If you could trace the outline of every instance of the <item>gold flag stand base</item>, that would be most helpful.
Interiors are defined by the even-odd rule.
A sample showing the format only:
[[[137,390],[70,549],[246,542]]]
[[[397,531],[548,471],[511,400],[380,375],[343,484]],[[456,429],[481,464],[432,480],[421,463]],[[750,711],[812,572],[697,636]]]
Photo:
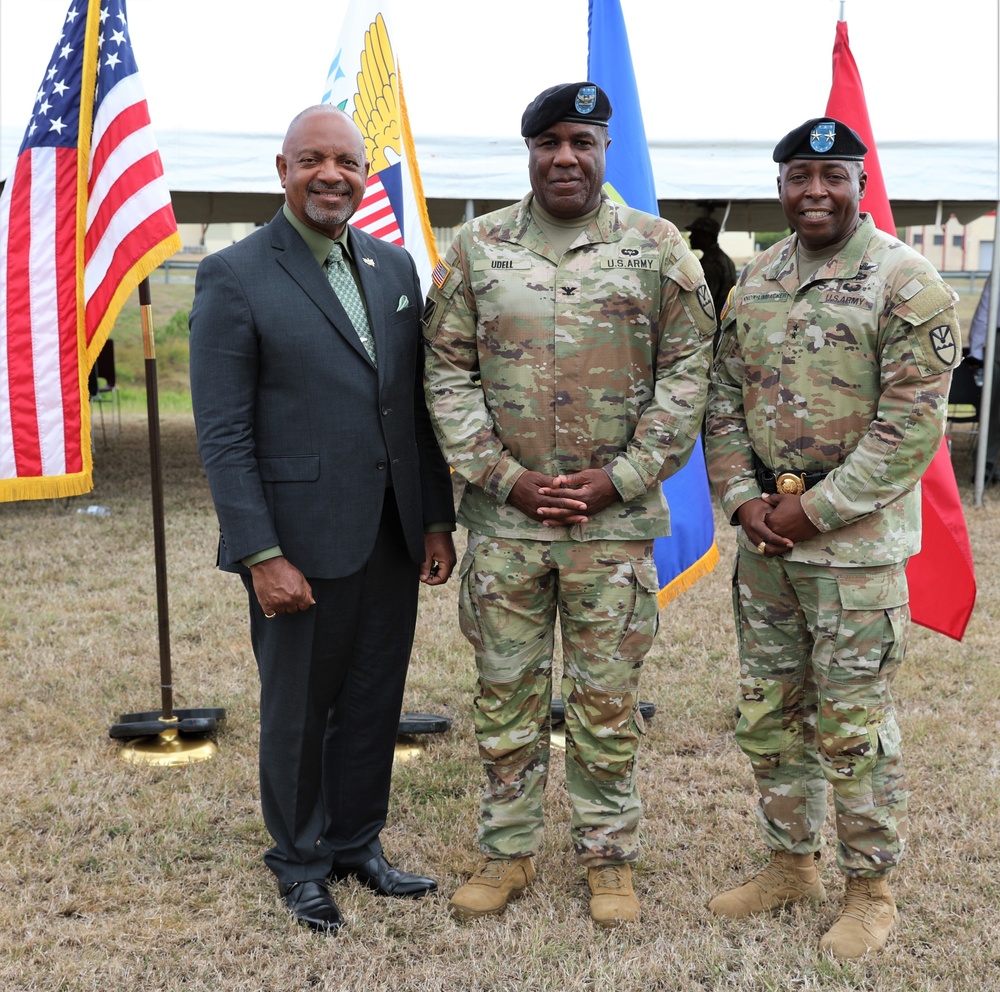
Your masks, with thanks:
[[[137,765],[141,764],[165,767],[178,766],[208,760],[217,754],[217,746],[211,740],[183,737],[175,727],[165,730],[155,737],[147,737],[125,742],[120,751],[121,760]]]
[[[395,744],[393,761],[394,765],[411,762],[423,755],[426,749],[425,742],[409,735],[399,735]]]

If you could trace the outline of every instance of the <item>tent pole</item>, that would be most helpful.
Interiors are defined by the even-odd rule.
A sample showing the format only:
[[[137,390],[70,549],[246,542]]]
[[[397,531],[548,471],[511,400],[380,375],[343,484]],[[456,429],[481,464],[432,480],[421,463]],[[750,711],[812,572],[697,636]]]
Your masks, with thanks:
[[[998,202],[995,217],[995,224],[991,273],[989,278],[991,287],[984,346],[983,367],[983,384],[979,408],[979,428],[975,472],[974,505],[978,507],[983,505],[983,496],[985,485],[985,471],[993,389],[995,385],[993,378],[996,347],[996,331],[998,319],[998,303],[1000,303],[1000,253],[997,236],[1000,225],[1000,202]]]

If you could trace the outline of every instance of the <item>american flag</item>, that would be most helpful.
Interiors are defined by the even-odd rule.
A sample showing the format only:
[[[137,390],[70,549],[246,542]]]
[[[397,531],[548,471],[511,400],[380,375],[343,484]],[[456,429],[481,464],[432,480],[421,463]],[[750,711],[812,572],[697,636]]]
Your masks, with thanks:
[[[93,488],[87,377],[125,300],[143,278],[181,245],[130,42],[124,0],[73,0],[41,84],[15,165],[0,198],[0,501],[78,495]]]

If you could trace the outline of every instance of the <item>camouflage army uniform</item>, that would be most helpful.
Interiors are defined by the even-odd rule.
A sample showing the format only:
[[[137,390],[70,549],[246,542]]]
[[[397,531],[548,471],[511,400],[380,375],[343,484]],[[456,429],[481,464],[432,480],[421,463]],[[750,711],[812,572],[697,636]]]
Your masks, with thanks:
[[[890,687],[905,650],[909,619],[905,563],[920,547],[919,479],[941,442],[952,368],[961,357],[954,294],[922,256],[877,229],[865,214],[847,245],[803,286],[798,283],[795,234],[758,256],[742,273],[724,313],[709,402],[706,449],[709,472],[728,517],[735,523],[738,506],[761,495],[751,451],[773,472],[830,472],[801,497],[802,508],[820,532],[779,557],[762,557],[740,528],[734,580],[734,601],[741,658],[741,696],[737,740],[751,761],[761,796],[757,817],[770,848],[802,854],[819,850],[826,807],[826,781],[833,785],[838,835],[837,862],[847,875],[877,877],[899,862],[905,839],[907,794],[903,786],[900,738]]]
[[[562,619],[568,786],[573,806],[573,842],[579,861],[589,867],[635,859],[641,805],[635,783],[635,757],[642,728],[637,706],[639,672],[657,627],[657,582],[652,556],[652,538],[669,533],[669,512],[658,483],[684,465],[701,425],[715,316],[699,265],[672,223],[604,200],[597,215],[560,259],[532,217],[530,193],[520,203],[464,225],[436,274],[425,317],[428,404],[444,453],[465,482],[458,520],[470,530],[468,550],[460,567],[460,622],[475,650],[480,679],[474,718],[488,782],[482,802],[479,838],[483,853],[507,859],[535,853],[542,833],[542,797],[548,770],[552,655],[556,614]],[[513,485],[524,469],[555,475],[605,467],[622,499],[580,525],[545,527],[506,502]]]

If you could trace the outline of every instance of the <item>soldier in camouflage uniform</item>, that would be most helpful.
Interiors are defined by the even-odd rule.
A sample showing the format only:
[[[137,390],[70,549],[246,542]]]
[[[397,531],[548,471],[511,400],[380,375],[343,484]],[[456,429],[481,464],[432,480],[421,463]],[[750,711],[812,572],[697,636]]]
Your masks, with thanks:
[[[690,233],[690,242],[692,249],[702,252],[700,263],[717,312],[721,314],[730,291],[736,283],[736,270],[733,261],[722,249],[718,242],[718,238],[721,228],[718,221],[706,215],[697,218],[685,227]]]
[[[653,538],[669,533],[669,514],[659,483],[685,464],[702,423],[715,314],[697,261],[672,223],[612,202],[602,194],[610,103],[594,83],[573,83],[546,89],[525,111],[521,126],[528,148],[532,191],[519,203],[464,225],[435,275],[425,317],[427,402],[445,455],[465,483],[458,518],[469,530],[468,548],[461,566],[460,624],[475,650],[479,679],[473,714],[486,777],[478,838],[486,862],[451,900],[451,911],[462,920],[498,912],[531,881],[543,826],[542,799],[548,772],[554,631],[559,616],[564,660],[562,691],[566,715],[566,769],[576,858],[588,871],[593,919],[609,927],[638,917],[639,905],[631,883],[641,805],[636,783],[636,755],[643,728],[638,706],[639,673],[658,626],[658,584],[652,556]]]
[[[826,895],[817,870],[829,783],[833,788],[838,841],[836,862],[846,877],[844,909],[819,946],[841,960],[881,949],[897,915],[886,877],[904,852],[907,810],[897,721],[890,686],[904,655],[909,621],[905,561],[920,548],[920,478],[941,442],[952,369],[961,357],[954,294],[924,257],[877,229],[858,204],[865,188],[864,143],[841,122],[821,117],[796,128],[775,147],[781,203],[794,234],[755,258],[743,271],[722,316],[707,419],[706,458],[726,516],[740,525],[733,591],[741,660],[738,742],[751,761],[760,794],[758,821],[772,855],[770,864],[749,882],[710,901],[717,915],[739,918],[801,899],[818,901]]]

